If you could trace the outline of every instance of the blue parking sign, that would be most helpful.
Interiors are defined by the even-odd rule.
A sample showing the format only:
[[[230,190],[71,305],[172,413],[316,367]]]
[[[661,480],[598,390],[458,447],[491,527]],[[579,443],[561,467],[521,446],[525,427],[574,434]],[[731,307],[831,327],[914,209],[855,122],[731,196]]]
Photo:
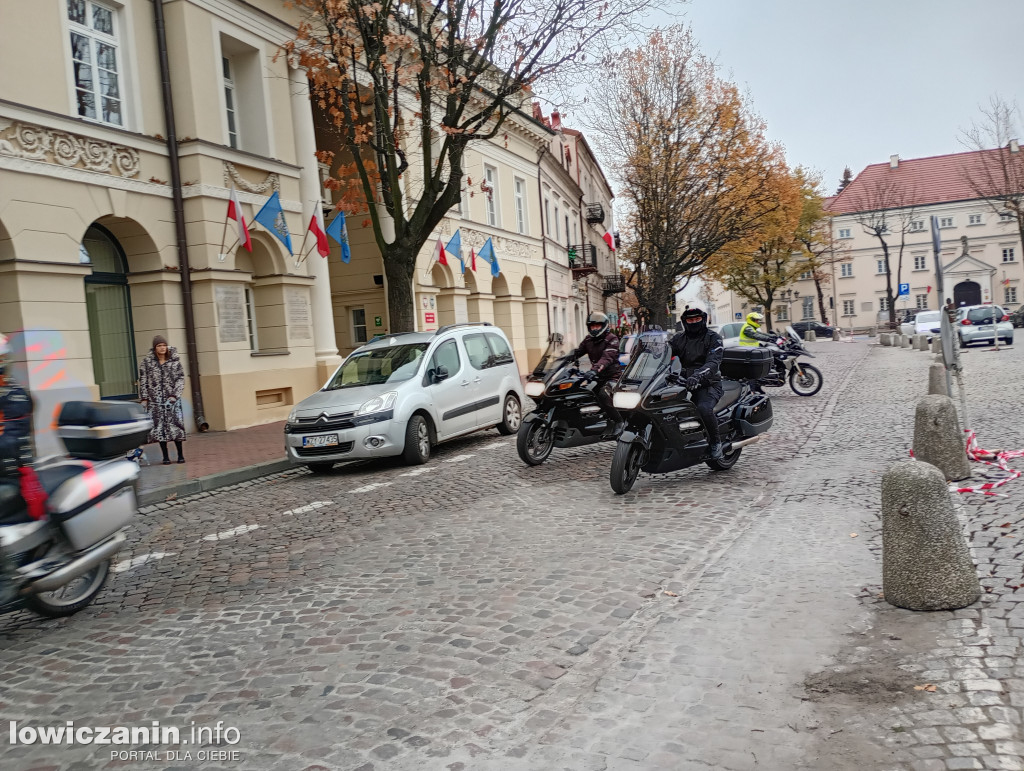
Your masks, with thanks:
[[[910,290],[910,283],[900,283],[898,289],[898,296],[909,296]]]

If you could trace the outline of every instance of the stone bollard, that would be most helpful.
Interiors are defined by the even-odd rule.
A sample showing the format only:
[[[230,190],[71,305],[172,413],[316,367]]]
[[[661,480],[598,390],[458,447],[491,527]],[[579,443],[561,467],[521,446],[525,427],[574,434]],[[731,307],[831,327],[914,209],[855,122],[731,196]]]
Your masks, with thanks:
[[[935,466],[944,474],[946,479],[955,481],[968,478],[971,473],[969,461],[966,454],[963,435],[959,425],[955,407],[949,396],[930,394],[919,401],[916,408],[913,447],[914,457],[923,462]]]
[[[882,480],[883,571],[883,592],[886,601],[895,606],[912,610],[951,610],[968,606],[977,601],[981,594],[980,583],[942,473],[930,464],[913,460],[899,461],[886,471]]]
[[[931,341],[930,348],[931,352],[937,354],[941,354],[942,350],[941,337],[938,335],[934,335]]]
[[[911,338],[905,335],[901,335],[900,338],[902,348],[911,348]]]
[[[885,346],[891,346],[891,341],[889,333],[880,333],[878,340],[880,345]]]
[[[916,338],[916,349],[922,351],[929,351],[929,346],[928,339],[927,335],[917,335]]]
[[[875,338],[877,333],[877,331],[875,327],[871,327],[868,331],[868,337],[871,338]]]
[[[838,329],[834,329],[832,335],[832,340],[835,341],[839,341],[840,339],[840,333]]]
[[[929,368],[929,378],[928,395],[937,395],[948,396],[946,381],[946,370],[944,365],[940,363],[932,363]]]
[[[814,330],[808,329],[804,335],[804,340],[808,342],[812,342],[816,341],[816,334]]]

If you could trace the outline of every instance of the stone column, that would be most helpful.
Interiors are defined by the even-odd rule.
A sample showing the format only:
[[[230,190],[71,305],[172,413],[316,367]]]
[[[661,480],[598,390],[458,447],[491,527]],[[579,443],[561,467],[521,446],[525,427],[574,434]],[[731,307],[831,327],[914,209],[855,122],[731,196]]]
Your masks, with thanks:
[[[310,97],[305,73],[302,69],[289,68],[289,88],[291,95],[291,109],[297,164],[301,167],[300,178],[300,191],[304,217],[308,216],[309,207],[314,201],[320,206],[321,197],[319,171],[315,155],[316,144]],[[340,361],[336,342],[328,262],[313,252],[306,261],[314,281],[311,291],[311,306],[314,342],[318,381],[324,382]]]

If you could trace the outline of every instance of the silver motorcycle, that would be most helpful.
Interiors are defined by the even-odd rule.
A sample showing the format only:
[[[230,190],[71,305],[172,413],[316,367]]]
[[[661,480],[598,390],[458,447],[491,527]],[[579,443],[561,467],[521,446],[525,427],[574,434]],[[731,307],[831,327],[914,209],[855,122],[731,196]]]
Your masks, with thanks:
[[[823,384],[823,376],[818,368],[799,360],[802,356],[814,358],[813,354],[809,353],[804,346],[803,341],[791,326],[787,326],[785,335],[778,337],[775,344],[768,344],[766,347],[773,352],[774,364],[771,372],[768,376],[757,381],[758,390],[762,390],[765,387],[780,387],[785,385],[787,381],[794,392],[800,396],[813,396],[819,392]]]
[[[57,421],[57,432],[68,452],[68,456],[43,460],[33,467],[47,497],[45,518],[37,519],[30,516],[18,484],[0,479],[0,597],[14,589],[15,595],[0,606],[0,614],[26,608],[46,617],[68,616],[88,606],[101,590],[109,574],[111,558],[125,545],[127,528],[137,509],[137,481],[140,467],[124,455],[145,442],[153,424],[142,405],[130,402],[68,402],[63,405]]]

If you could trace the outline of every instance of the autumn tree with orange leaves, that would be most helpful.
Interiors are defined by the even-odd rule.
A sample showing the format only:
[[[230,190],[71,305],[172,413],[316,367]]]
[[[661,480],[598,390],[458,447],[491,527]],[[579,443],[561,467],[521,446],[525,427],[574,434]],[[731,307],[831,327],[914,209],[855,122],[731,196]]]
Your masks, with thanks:
[[[529,105],[530,88],[554,78],[571,79],[580,68],[589,67],[611,38],[627,30],[635,17],[650,6],[653,0],[623,0],[613,3],[573,0],[291,0],[305,14],[295,39],[284,47],[293,60],[308,72],[313,100],[336,129],[344,160],[330,184],[342,192],[340,207],[348,213],[364,213],[372,228],[388,281],[390,328],[395,332],[414,329],[413,280],[417,254],[448,211],[461,200],[464,151],[472,143],[501,137],[503,124],[512,112]]]
[[[766,140],[763,124],[750,110],[734,85],[718,77],[713,63],[699,52],[687,27],[675,26],[653,33],[645,45],[621,53],[606,71],[609,111],[597,120],[603,148],[614,161],[627,210],[624,258],[630,269],[629,281],[647,318],[666,329],[670,324],[668,305],[677,288],[703,272],[709,260],[724,248],[751,235],[766,214],[780,206],[775,191],[766,182],[785,167],[781,151]]]

